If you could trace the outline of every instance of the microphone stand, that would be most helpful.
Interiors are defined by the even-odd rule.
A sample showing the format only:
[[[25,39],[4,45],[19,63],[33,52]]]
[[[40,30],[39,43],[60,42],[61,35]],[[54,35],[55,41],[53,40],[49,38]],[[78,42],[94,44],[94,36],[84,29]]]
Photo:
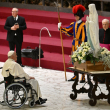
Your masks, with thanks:
[[[42,27],[40,31],[39,44],[39,65],[38,69],[42,69],[42,67],[40,65],[40,53],[41,51],[40,52],[41,48],[41,32],[44,28],[45,29],[47,30],[50,37],[51,37],[51,35],[48,29],[49,28],[44,27],[43,28]]]

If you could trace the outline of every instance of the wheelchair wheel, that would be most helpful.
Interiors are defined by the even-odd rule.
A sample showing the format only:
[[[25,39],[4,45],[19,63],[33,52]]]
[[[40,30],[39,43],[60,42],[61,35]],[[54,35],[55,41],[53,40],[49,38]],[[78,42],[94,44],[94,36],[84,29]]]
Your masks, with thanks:
[[[33,100],[30,100],[28,104],[30,108],[34,107],[35,103],[35,102],[34,98]]]
[[[4,106],[6,106],[6,103],[4,102],[3,95],[5,88],[4,83],[1,83],[4,81],[0,82],[0,97],[1,95],[0,100],[0,104]]]
[[[11,84],[5,89],[3,97],[5,102],[8,107],[13,108],[20,108],[21,107],[26,103],[27,99],[27,93],[26,89],[22,84],[18,83],[14,83],[12,84]]]

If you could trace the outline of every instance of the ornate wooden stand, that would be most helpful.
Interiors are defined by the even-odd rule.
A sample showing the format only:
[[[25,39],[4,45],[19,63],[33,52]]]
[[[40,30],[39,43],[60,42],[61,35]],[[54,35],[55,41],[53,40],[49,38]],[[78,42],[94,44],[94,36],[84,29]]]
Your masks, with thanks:
[[[110,73],[106,73],[104,74],[92,74],[93,78],[93,79],[95,83],[92,90],[92,96],[89,102],[89,103],[91,106],[95,106],[97,102],[97,99],[107,99],[107,100],[110,105],[110,83],[109,85],[110,76],[109,78]],[[95,92],[97,91],[97,87],[99,87],[98,84],[98,77],[100,77],[100,76],[104,78],[105,78],[106,82],[105,85],[106,83],[106,90],[108,90],[108,95],[105,95],[104,92],[103,94],[100,87],[100,91],[101,93],[98,95],[96,95]]]
[[[109,72],[110,72],[109,70],[108,73],[103,71],[103,73],[98,73],[97,75],[97,71],[95,75],[94,73],[96,72],[87,72],[76,69],[73,67],[69,67],[68,69],[72,70],[76,76],[76,77],[75,81],[72,86],[72,91],[75,93],[70,94],[70,98],[73,100],[75,100],[77,97],[77,93],[88,93],[88,97],[90,98],[89,103],[91,106],[95,106],[97,102],[97,99],[104,99],[102,98],[108,99],[108,103],[110,104],[110,87],[109,83],[110,77],[109,78],[110,74]],[[108,95],[105,95],[105,94],[101,92],[102,93],[97,96],[95,94],[96,90],[97,92],[98,82],[98,77],[104,77],[106,80],[106,86],[108,91]],[[76,89],[76,85],[78,85],[79,77],[79,73],[82,74],[87,74],[87,82],[85,82],[89,84],[89,89],[84,88],[84,86],[78,90]],[[94,86],[91,81],[91,76],[93,76],[93,79],[95,83]]]

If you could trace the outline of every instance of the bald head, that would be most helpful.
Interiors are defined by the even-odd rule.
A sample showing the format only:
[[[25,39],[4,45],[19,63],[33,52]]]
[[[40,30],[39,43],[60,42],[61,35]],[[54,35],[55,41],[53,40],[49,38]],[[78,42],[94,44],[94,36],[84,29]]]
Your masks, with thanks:
[[[102,26],[104,30],[107,30],[109,27],[109,20],[107,19],[103,19],[102,22]]]
[[[12,8],[12,16],[15,17],[18,15],[18,9],[16,8]]]

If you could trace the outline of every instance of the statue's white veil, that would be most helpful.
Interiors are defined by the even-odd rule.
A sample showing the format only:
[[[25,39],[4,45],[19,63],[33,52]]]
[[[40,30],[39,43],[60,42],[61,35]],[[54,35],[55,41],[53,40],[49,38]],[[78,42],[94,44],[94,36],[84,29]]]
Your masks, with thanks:
[[[97,53],[100,48],[99,39],[99,27],[98,20],[98,16],[95,6],[95,4],[91,4],[88,6],[89,10],[89,17],[87,16],[86,26],[87,36],[88,41],[90,45],[93,49],[94,51],[94,55],[97,56]]]

